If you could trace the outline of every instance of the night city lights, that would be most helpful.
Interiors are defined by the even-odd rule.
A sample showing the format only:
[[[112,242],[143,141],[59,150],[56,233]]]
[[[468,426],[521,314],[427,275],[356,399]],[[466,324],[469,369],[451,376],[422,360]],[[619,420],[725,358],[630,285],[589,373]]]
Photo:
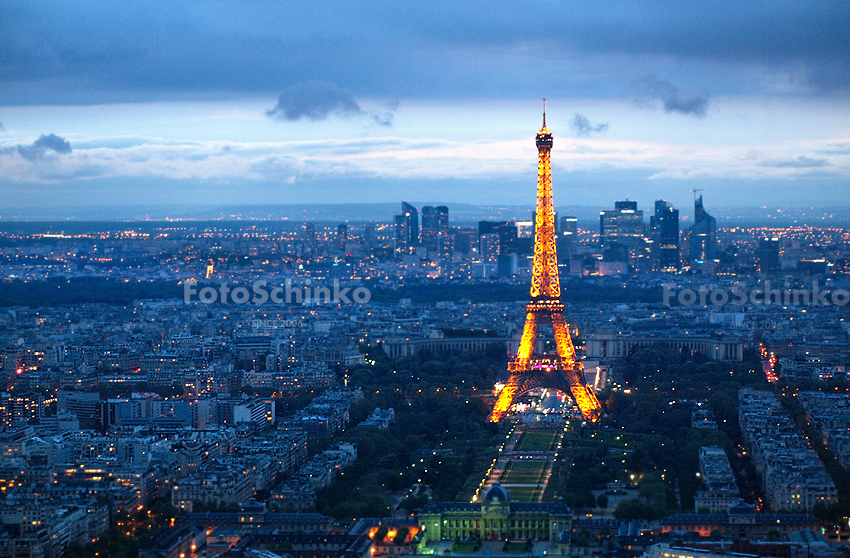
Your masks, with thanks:
[[[838,558],[850,556],[850,8],[847,2],[674,3],[626,2],[510,4],[363,2],[5,0],[0,15],[0,558],[393,558],[407,556],[470,558]]]

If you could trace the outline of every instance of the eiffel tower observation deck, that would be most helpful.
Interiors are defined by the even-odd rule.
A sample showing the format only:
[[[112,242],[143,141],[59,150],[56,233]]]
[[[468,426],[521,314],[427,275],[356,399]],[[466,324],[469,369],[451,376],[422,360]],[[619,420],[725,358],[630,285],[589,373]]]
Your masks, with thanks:
[[[538,171],[534,259],[529,303],[526,307],[527,313],[519,348],[513,361],[508,364],[509,380],[502,390],[489,418],[491,422],[498,422],[510,408],[517,398],[534,389],[546,388],[555,389],[571,396],[579,407],[585,420],[594,422],[599,419],[601,408],[597,398],[584,379],[581,362],[577,362],[575,352],[564,317],[564,306],[562,302],[556,248],[555,216],[553,204],[550,157],[553,140],[552,134],[546,126],[545,100],[544,99],[543,124],[536,137],[538,152]],[[540,324],[550,324],[553,330],[557,349],[557,355],[539,355],[534,353]]]

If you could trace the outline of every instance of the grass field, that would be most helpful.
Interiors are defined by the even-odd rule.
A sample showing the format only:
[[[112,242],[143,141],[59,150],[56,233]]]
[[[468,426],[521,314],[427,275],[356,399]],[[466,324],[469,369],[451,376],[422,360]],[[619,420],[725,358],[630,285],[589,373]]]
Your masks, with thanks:
[[[511,460],[499,479],[502,484],[536,484],[541,482],[547,463],[544,461],[527,461]]]
[[[538,501],[540,493],[539,489],[535,487],[510,487],[508,489],[510,494],[510,498],[515,501],[525,503]]]
[[[519,452],[528,451],[550,451],[554,450],[556,439],[557,441],[558,431],[540,430],[531,430],[523,433],[514,450]]]

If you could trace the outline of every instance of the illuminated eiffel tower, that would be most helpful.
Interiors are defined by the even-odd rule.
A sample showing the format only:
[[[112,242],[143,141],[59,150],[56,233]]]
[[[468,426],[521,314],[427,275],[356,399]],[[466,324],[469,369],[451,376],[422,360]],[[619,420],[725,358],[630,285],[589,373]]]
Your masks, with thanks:
[[[545,102],[544,98],[543,125],[536,137],[536,144],[539,152],[535,238],[532,282],[530,291],[531,299],[526,308],[527,314],[520,345],[514,360],[507,365],[511,376],[502,390],[490,416],[490,422],[498,422],[518,397],[534,389],[549,388],[571,395],[581,410],[585,420],[598,421],[600,413],[600,404],[583,377],[581,363],[576,361],[575,351],[564,318],[564,306],[560,299],[561,295],[556,249],[556,240],[550,164],[550,154],[553,141],[553,136],[546,126]],[[552,325],[557,348],[557,355],[545,356],[534,354],[539,325],[543,323]]]

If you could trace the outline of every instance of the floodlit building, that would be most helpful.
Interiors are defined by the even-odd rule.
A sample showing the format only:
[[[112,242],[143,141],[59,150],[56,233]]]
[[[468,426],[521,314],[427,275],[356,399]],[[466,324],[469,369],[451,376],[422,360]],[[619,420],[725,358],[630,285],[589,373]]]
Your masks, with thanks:
[[[420,554],[428,554],[428,547],[442,540],[452,540],[456,538],[539,540],[557,542],[563,533],[571,530],[572,516],[569,507],[558,503],[524,503],[512,502],[507,489],[496,482],[484,495],[479,502],[434,502],[425,506],[418,516],[421,539],[419,550]]]

